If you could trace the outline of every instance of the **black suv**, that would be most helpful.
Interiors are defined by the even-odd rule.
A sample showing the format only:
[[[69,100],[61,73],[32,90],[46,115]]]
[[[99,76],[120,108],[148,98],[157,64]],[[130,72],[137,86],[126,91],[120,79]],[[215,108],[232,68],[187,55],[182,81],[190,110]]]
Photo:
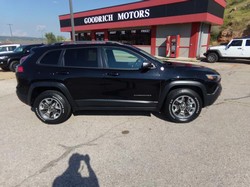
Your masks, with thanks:
[[[93,42],[81,44],[66,44],[33,48],[31,54],[17,68],[16,76],[17,80],[17,95],[21,101],[31,106],[39,119],[45,123],[50,124],[57,124],[66,121],[70,116],[78,111],[83,110],[142,111],[157,112],[174,122],[180,123],[185,122],[189,122],[197,118],[200,113],[202,108],[212,104],[217,98],[221,92],[220,75],[214,70],[207,68],[189,64],[183,64],[171,62],[163,62],[148,54],[144,51],[132,46],[111,42],[102,42],[94,43]]]
[[[12,52],[1,54],[0,55],[0,66],[4,71],[8,71],[10,70],[14,72],[16,67],[19,63],[21,58],[25,56],[29,55],[30,51],[31,48],[41,46],[44,44],[32,44],[30,45],[22,45],[17,48]]]

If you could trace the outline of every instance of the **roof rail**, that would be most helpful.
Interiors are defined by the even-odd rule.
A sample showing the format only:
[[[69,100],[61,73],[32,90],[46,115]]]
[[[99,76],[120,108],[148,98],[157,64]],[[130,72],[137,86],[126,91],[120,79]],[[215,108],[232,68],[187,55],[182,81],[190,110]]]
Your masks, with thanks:
[[[65,42],[59,42],[51,44],[49,45],[70,45],[85,44],[112,44],[123,45],[122,43],[115,41],[73,41],[75,42],[71,41],[67,41]]]

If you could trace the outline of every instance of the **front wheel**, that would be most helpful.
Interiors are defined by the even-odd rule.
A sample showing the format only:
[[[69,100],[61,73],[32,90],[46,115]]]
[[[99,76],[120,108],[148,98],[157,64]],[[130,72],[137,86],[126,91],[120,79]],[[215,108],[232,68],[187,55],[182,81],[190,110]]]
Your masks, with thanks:
[[[202,102],[200,96],[194,91],[190,89],[175,89],[170,92],[167,98],[165,105],[164,112],[169,120],[173,122],[180,123],[185,123],[190,122],[197,118],[199,115],[201,111],[202,107]]]
[[[42,122],[49,124],[57,124],[62,123],[68,119],[71,115],[71,107],[68,101],[64,95],[59,92],[51,90],[50,90],[43,92],[35,99],[34,104],[34,109],[37,116]]]
[[[219,59],[218,55],[215,53],[209,53],[207,56],[207,61],[211,63],[217,62]]]
[[[7,67],[1,67],[3,71],[9,71],[11,70]]]

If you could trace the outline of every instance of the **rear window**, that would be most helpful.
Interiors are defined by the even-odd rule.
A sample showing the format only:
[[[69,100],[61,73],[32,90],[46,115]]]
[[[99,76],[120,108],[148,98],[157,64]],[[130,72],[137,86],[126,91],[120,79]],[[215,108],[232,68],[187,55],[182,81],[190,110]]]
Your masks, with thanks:
[[[61,52],[61,50],[54,50],[56,51],[51,51],[45,54],[40,61],[40,64],[49,65],[57,65],[59,64],[59,60]]]

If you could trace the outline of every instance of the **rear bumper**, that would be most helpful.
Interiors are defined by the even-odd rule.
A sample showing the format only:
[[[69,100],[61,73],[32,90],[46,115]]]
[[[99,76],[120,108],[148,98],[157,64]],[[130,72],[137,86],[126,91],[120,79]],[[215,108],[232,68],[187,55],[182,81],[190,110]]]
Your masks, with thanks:
[[[16,94],[19,99],[20,100],[24,103],[28,105],[28,98],[27,94],[24,94],[19,91],[21,90],[16,89]]]
[[[221,93],[222,91],[222,87],[220,83],[216,89],[215,89],[214,93],[210,94],[208,94],[204,97],[206,97],[205,100],[204,107],[211,105],[215,102]]]

